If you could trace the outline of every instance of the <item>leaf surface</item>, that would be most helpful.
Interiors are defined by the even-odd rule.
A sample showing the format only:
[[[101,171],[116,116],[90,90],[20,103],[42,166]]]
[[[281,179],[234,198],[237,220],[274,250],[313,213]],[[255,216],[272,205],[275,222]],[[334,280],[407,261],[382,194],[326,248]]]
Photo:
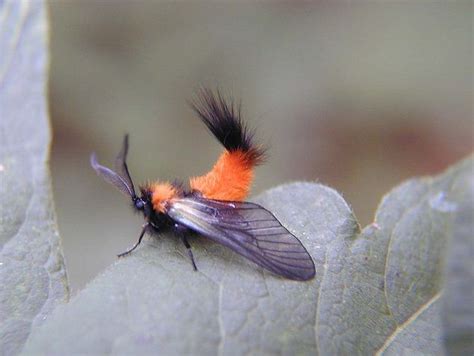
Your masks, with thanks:
[[[145,245],[130,256],[119,260],[98,277],[66,306],[60,306],[44,326],[31,338],[28,350],[50,353],[75,352],[137,354],[159,352],[165,354],[214,354],[218,353],[275,352],[282,349],[288,352],[312,353],[316,346],[315,324],[318,293],[323,274],[319,271],[315,280],[305,283],[286,280],[266,272],[222,246],[198,237],[191,240],[199,272],[194,273],[184,247],[174,235],[148,240]],[[272,209],[275,214],[303,243],[313,256],[318,270],[323,272],[328,243],[339,237],[349,240],[357,232],[358,227],[350,209],[342,198],[332,189],[317,184],[299,183],[280,187],[269,191],[256,201]],[[60,331],[61,339],[50,339]]]
[[[472,174],[463,176],[456,182],[451,195],[459,202],[457,213],[454,219],[451,238],[447,248],[447,262],[445,266],[445,289],[442,302],[442,323],[444,331],[445,347],[450,355],[465,355],[474,354],[474,269],[473,265],[474,247],[474,180]]]
[[[467,182],[472,181],[473,160],[469,157],[438,177],[409,180],[392,191],[383,199],[377,212],[375,222],[361,232],[350,208],[337,192],[320,184],[298,183],[281,186],[258,196],[256,201],[274,212],[281,222],[300,239],[313,257],[317,271],[316,278],[309,282],[288,281],[265,271],[221,246],[197,237],[191,241],[199,272],[193,272],[184,248],[176,237],[171,235],[149,240],[136,253],[115,263],[93,281],[67,305],[60,306],[43,326],[35,330],[27,345],[27,352],[57,353],[170,354],[358,354],[443,353],[443,335],[449,326],[443,329],[441,318],[441,297],[448,246],[452,241],[454,221],[464,208],[454,191],[465,191]]]
[[[39,325],[59,302],[67,299],[68,291],[66,274],[54,212],[49,171],[47,164],[50,136],[46,102],[46,72],[48,57],[46,48],[47,30],[44,5],[40,1],[22,2],[13,0],[0,2],[0,193],[0,321],[0,349],[3,354],[10,355],[17,354],[22,348],[32,327]]]

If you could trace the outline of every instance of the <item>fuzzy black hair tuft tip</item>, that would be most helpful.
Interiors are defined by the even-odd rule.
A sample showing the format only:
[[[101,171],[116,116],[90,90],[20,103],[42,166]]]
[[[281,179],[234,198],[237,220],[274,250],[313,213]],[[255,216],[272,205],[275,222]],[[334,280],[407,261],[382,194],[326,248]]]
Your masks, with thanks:
[[[215,93],[211,89],[202,88],[199,92],[196,100],[190,103],[193,109],[211,132],[229,152],[240,150],[249,155],[254,164],[261,163],[264,159],[266,150],[254,144],[254,132],[248,128],[241,118],[241,107],[239,102],[237,109],[233,99],[226,101],[217,89]]]

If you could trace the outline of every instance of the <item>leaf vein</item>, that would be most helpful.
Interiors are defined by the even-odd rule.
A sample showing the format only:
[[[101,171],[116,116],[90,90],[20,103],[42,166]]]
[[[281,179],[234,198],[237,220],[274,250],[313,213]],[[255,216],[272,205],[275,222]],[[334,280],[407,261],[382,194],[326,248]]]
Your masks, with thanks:
[[[436,294],[425,303],[420,306],[417,311],[414,312],[412,316],[411,316],[404,322],[396,327],[394,331],[388,337],[384,343],[374,354],[378,356],[382,355],[401,332],[403,332],[408,325],[413,322],[425,311],[439,299],[441,295],[441,292],[439,292]]]

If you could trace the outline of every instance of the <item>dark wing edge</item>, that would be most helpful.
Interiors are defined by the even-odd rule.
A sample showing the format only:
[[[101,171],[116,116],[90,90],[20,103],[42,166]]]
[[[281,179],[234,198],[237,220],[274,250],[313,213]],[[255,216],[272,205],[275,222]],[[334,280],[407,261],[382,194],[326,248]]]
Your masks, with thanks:
[[[175,200],[169,207],[168,214],[175,221],[229,248],[259,265],[276,274],[290,279],[303,281],[312,279],[315,275],[315,267],[312,258],[300,241],[285,228],[281,224],[273,214],[261,206],[253,203],[243,202],[220,201],[194,197]]]

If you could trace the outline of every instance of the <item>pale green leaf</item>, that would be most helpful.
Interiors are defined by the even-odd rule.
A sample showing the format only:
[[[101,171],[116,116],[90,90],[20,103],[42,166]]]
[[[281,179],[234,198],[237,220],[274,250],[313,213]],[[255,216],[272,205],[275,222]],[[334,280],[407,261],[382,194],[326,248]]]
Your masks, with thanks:
[[[0,349],[2,354],[13,355],[21,350],[32,328],[40,324],[58,303],[67,299],[68,292],[66,275],[53,206],[49,170],[47,165],[50,136],[46,99],[46,72],[48,61],[47,48],[47,29],[44,6],[41,1],[25,2],[10,0],[0,2],[0,196],[0,321]]]
[[[221,246],[199,238],[192,241],[199,272],[193,272],[184,248],[174,235],[150,240],[134,254],[118,261],[92,282],[67,305],[59,307],[43,327],[35,330],[27,346],[28,353],[163,354],[324,354],[396,354],[405,353],[444,354],[443,335],[455,334],[459,317],[452,314],[452,320],[443,327],[441,320],[441,302],[449,245],[453,247],[458,244],[452,236],[464,214],[466,196],[460,193],[470,189],[473,176],[473,159],[468,158],[438,177],[410,180],[396,188],[384,198],[377,212],[375,222],[359,233],[358,225],[348,205],[336,192],[322,185],[307,183],[295,183],[270,190],[255,200],[268,208],[308,247],[318,269],[314,281],[300,282],[289,281],[266,272]],[[458,262],[466,265],[471,262],[463,258]]]
[[[450,355],[474,355],[474,266],[473,262],[474,250],[474,179],[472,174],[463,176],[454,184],[452,195],[459,203],[457,213],[454,220],[451,239],[448,244],[445,278],[446,279],[443,304],[442,319],[444,330],[445,346]]]
[[[351,210],[336,192],[324,186],[306,183],[298,183],[275,188],[256,200],[272,210],[290,230],[298,236],[313,256],[317,267],[317,278],[309,282],[288,281],[266,272],[223,247],[200,238],[191,241],[199,272],[193,272],[184,247],[176,236],[167,236],[147,242],[138,252],[118,261],[95,280],[66,306],[60,306],[45,325],[30,340],[28,351],[50,353],[85,353],[142,354],[158,352],[164,354],[214,354],[219,352],[240,354],[258,352],[313,353],[316,348],[317,301],[321,282],[324,277],[332,244],[337,240],[351,242],[358,228]],[[62,335],[58,339],[52,335]]]

